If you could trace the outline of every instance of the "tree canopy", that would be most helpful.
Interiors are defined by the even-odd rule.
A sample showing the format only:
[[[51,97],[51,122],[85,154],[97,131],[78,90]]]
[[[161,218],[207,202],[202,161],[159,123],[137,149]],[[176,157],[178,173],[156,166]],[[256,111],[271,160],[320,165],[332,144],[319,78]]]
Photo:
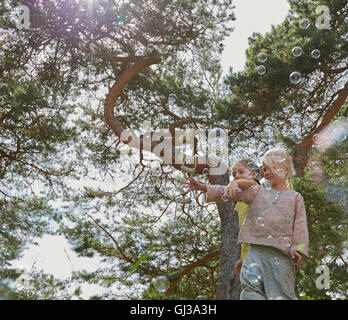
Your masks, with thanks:
[[[230,179],[228,168],[237,159],[250,158],[257,162],[265,151],[274,146],[286,147],[293,157],[297,175],[293,187],[303,195],[306,206],[310,239],[310,258],[297,272],[297,295],[303,299],[346,299],[347,289],[347,157],[348,140],[347,135],[347,7],[340,1],[290,1],[291,9],[283,23],[264,35],[255,32],[250,38],[245,70],[222,77],[220,59],[223,48],[222,41],[232,33],[235,16],[232,1],[217,0],[177,1],[155,0],[143,1],[24,0],[4,2],[1,8],[1,24],[4,39],[0,52],[0,230],[1,238],[0,263],[2,277],[15,277],[9,264],[33,237],[48,232],[65,235],[79,255],[89,257],[100,256],[105,264],[95,272],[75,272],[73,278],[111,288],[102,299],[239,299],[239,280],[232,268],[241,253],[237,244],[238,220],[231,203],[206,204],[204,194],[192,193],[184,197],[180,182],[184,173],[190,172],[206,183],[226,185]],[[201,137],[193,131],[206,133],[214,128],[228,131],[228,157],[224,173],[206,174],[207,163],[192,164],[193,157],[206,158],[205,149],[199,147]],[[21,299],[63,299],[69,296],[66,290],[68,283],[56,281],[48,275],[34,274],[31,289],[18,295]],[[19,3],[30,8],[30,28],[18,29],[18,17],[13,14]],[[326,264],[330,271],[330,289],[320,289],[316,284],[316,268]],[[172,161],[176,155],[187,162],[163,162],[163,152],[171,149]],[[72,204],[57,210],[50,201],[65,201]],[[321,136],[332,139],[324,148],[316,139]],[[42,283],[46,281],[58,290],[43,289]],[[320,4],[329,8],[329,19],[326,11],[317,11]],[[175,134],[179,129],[186,130],[185,138]],[[86,178],[94,181],[94,186],[83,185]],[[189,129],[196,138],[190,140]],[[122,134],[129,129],[130,137]]]

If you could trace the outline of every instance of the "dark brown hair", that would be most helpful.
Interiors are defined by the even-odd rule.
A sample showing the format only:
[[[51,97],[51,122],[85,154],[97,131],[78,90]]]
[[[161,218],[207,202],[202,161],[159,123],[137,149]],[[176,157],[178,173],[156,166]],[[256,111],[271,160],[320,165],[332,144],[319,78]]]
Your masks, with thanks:
[[[259,184],[260,184],[259,180],[263,177],[261,168],[257,166],[257,164],[253,161],[250,159],[243,159],[238,161],[237,161],[233,164],[231,168],[231,172],[233,171],[233,167],[238,163],[240,163],[244,165],[247,169],[251,171],[255,171],[257,173],[255,178],[254,180]],[[251,163],[253,165],[253,169],[249,169],[248,165]]]

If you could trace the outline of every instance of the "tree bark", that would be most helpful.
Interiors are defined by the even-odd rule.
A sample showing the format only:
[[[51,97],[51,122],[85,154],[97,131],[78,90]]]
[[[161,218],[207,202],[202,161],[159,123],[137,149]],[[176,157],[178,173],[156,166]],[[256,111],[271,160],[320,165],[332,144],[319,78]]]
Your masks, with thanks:
[[[240,283],[239,278],[236,274],[234,268],[236,261],[240,258],[241,250],[240,246],[237,242],[239,231],[239,221],[237,212],[234,210],[234,206],[232,202],[218,202],[217,205],[221,223],[221,239],[219,261],[219,283],[216,294],[216,300],[239,300],[240,292]],[[210,184],[227,185],[229,182],[229,172],[224,175],[214,176],[210,176]]]

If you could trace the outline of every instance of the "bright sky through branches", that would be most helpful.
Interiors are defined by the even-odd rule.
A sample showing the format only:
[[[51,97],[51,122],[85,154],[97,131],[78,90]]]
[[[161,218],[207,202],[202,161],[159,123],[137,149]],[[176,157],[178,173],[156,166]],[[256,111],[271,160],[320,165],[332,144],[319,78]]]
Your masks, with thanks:
[[[282,23],[290,8],[287,0],[234,0],[233,3],[236,7],[235,11],[235,15],[237,19],[234,24],[235,29],[231,36],[224,41],[225,48],[221,59],[224,75],[228,73],[229,67],[233,67],[233,71],[239,71],[243,70],[246,60],[245,51],[248,46],[248,38],[254,32],[265,33],[271,31],[271,26]],[[85,269],[89,271],[96,270],[99,259],[93,258],[94,259],[78,257],[71,249],[67,240],[60,236],[46,236],[41,239],[36,240],[40,246],[34,246],[30,249],[25,251],[23,258],[12,265],[21,266],[26,266],[29,270],[33,263],[33,260],[37,260],[36,265],[37,270],[43,269],[44,273],[49,273],[60,279],[66,279],[71,275],[72,267],[72,262],[75,271]],[[95,286],[84,286],[82,297],[86,299],[95,294],[100,294],[100,290],[97,290]],[[65,249],[71,260],[71,264],[68,260]],[[92,4],[96,0],[86,0]]]

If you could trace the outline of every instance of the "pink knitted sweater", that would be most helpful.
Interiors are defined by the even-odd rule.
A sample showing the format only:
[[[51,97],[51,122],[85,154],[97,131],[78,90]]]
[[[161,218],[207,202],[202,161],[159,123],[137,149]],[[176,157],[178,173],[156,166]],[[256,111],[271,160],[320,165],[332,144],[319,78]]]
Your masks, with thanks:
[[[296,250],[306,257],[308,257],[308,249],[309,241],[306,214],[303,198],[298,192],[292,191],[281,191],[268,190],[258,185],[254,185],[248,189],[237,193],[234,201],[240,201],[249,204],[249,209],[239,234],[238,243],[245,243],[269,246],[276,248],[290,256],[290,250]],[[227,186],[213,185],[207,185],[207,191],[206,202],[212,202],[221,201],[221,196],[224,192]]]

